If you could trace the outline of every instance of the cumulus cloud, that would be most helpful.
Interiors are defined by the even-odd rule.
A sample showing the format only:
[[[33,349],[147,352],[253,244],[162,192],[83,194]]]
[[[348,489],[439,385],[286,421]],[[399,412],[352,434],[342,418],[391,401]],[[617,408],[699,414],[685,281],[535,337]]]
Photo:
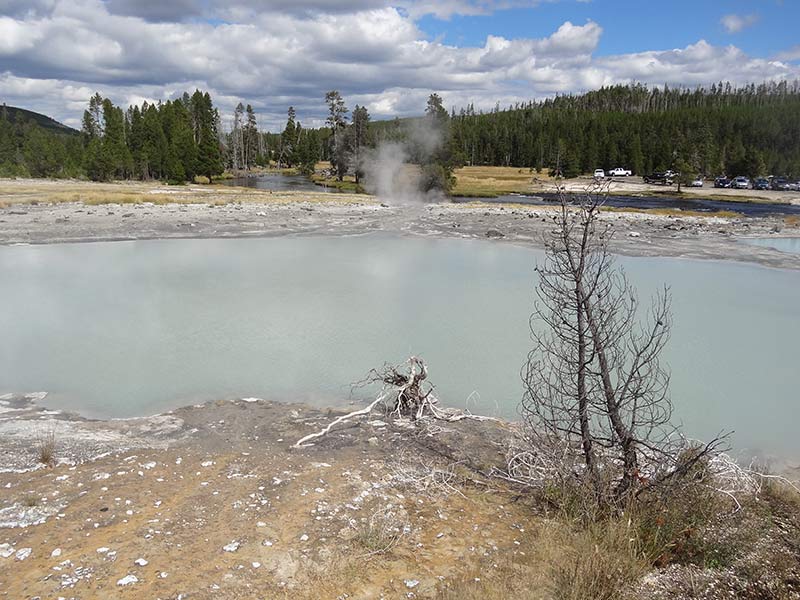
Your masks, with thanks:
[[[727,32],[731,34],[739,33],[741,31],[755,24],[759,18],[756,14],[743,15],[733,14],[729,14],[722,17],[720,22]]]
[[[216,0],[165,2],[122,0],[35,0],[0,17],[0,100],[43,112],[71,124],[77,123],[88,97],[96,90],[120,104],[168,99],[197,87],[210,91],[223,114],[229,114],[239,101],[252,103],[263,125],[276,130],[284,125],[287,106],[293,105],[304,125],[317,126],[325,120],[324,93],[339,88],[349,105],[364,104],[376,119],[420,114],[431,91],[439,91],[448,107],[474,104],[477,109],[488,109],[560,93],[579,92],[605,85],[635,81],[656,84],[705,84],[734,77],[737,82],[799,77],[800,68],[788,58],[755,59],[733,46],[721,47],[702,41],[679,49],[631,53],[610,57],[595,56],[604,29],[597,22],[565,23],[544,37],[511,39],[491,34],[480,44],[462,48],[426,38],[407,6],[389,6],[382,0],[262,0],[238,0],[217,8]],[[497,2],[458,0],[449,5],[455,10],[496,10],[505,6]],[[224,10],[227,17],[209,20],[206,15]],[[416,2],[416,10],[427,10],[423,2]]]

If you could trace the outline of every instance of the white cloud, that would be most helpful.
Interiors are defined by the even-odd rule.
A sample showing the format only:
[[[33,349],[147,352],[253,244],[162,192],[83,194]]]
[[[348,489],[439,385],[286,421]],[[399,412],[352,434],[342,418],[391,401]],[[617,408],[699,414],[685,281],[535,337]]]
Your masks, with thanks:
[[[167,99],[198,87],[209,91],[225,115],[240,101],[252,103],[263,124],[277,130],[284,124],[287,106],[294,105],[304,125],[321,125],[325,115],[324,92],[339,88],[351,108],[356,103],[366,105],[375,118],[420,114],[431,91],[440,92],[447,106],[474,105],[482,110],[560,93],[578,92],[604,85],[634,81],[656,84],[704,84],[732,78],[739,82],[800,77],[800,67],[781,57],[771,61],[751,57],[734,46],[720,47],[701,41],[681,49],[639,52],[609,57],[595,56],[604,29],[597,22],[565,23],[546,37],[512,39],[489,34],[481,45],[458,47],[426,38],[408,9],[386,6],[384,0],[296,0],[294,10],[280,10],[289,0],[238,0],[226,9],[228,20],[213,22],[159,12],[154,1],[139,5],[131,0],[39,0],[34,10],[17,10],[0,19],[0,101],[37,110],[75,124],[89,96],[96,90],[120,104]],[[495,10],[508,4],[460,0],[450,3],[452,10]],[[217,10],[209,0],[202,10]],[[416,2],[416,10],[427,10],[423,2]]]
[[[759,19],[757,14],[742,15],[734,14],[728,14],[721,18],[720,22],[729,34],[735,34],[755,24]]]

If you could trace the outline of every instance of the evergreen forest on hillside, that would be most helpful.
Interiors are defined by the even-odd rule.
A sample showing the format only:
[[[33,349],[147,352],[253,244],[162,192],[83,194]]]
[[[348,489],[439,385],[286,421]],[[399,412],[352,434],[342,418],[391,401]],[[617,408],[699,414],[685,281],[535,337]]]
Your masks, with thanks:
[[[639,174],[669,168],[710,177],[719,174],[756,176],[772,174],[800,177],[800,83],[774,82],[736,87],[726,83],[693,89],[631,85],[607,87],[580,95],[568,95],[482,112],[471,106],[446,111],[436,93],[430,96],[424,117],[371,122],[366,108],[357,106],[350,112],[338,91],[329,92],[325,98],[329,114],[325,128],[303,128],[292,106],[288,108],[286,126],[280,134],[261,131],[253,106],[241,104],[224,120],[209,94],[199,90],[170,101],[120,108],[98,94],[90,98],[79,133],[40,114],[0,106],[0,176],[83,177],[94,180],[151,179],[173,182],[210,180],[228,170],[239,172],[267,166],[295,167],[308,173],[318,160],[330,160],[333,174],[360,176],[365,150],[388,140],[409,143],[411,160],[425,166],[427,160],[443,167],[442,173],[431,172],[431,178],[446,181],[453,168],[464,164],[507,166],[535,169],[558,169],[567,177],[620,166]],[[415,121],[432,118],[442,135],[434,161],[415,151],[411,133]]]

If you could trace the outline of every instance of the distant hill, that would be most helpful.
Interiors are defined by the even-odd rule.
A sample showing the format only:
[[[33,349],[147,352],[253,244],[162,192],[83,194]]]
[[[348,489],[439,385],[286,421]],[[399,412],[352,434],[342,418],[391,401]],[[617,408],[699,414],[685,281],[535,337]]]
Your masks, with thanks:
[[[0,107],[0,119],[4,114],[11,123],[15,123],[21,121],[33,121],[44,129],[57,133],[72,135],[78,135],[80,132],[57,121],[45,115],[25,109],[9,106],[3,103]]]

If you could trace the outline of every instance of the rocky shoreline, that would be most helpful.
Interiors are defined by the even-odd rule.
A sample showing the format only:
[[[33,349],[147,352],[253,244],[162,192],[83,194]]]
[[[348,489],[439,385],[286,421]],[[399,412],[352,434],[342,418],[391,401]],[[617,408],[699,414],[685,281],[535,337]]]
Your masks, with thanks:
[[[320,194],[313,195],[298,193],[282,201],[262,202],[135,204],[130,205],[66,203],[44,204],[12,204],[0,209],[0,244],[36,244],[184,238],[264,237],[291,235],[358,235],[375,232],[394,234],[470,238],[490,238],[500,241],[539,247],[555,207],[485,204],[388,205],[370,197]],[[800,256],[740,243],[744,237],[800,236],[800,223],[779,217],[745,218],[612,211],[603,214],[615,230],[612,251],[629,256],[660,256],[747,262],[778,268],[800,268]]]

